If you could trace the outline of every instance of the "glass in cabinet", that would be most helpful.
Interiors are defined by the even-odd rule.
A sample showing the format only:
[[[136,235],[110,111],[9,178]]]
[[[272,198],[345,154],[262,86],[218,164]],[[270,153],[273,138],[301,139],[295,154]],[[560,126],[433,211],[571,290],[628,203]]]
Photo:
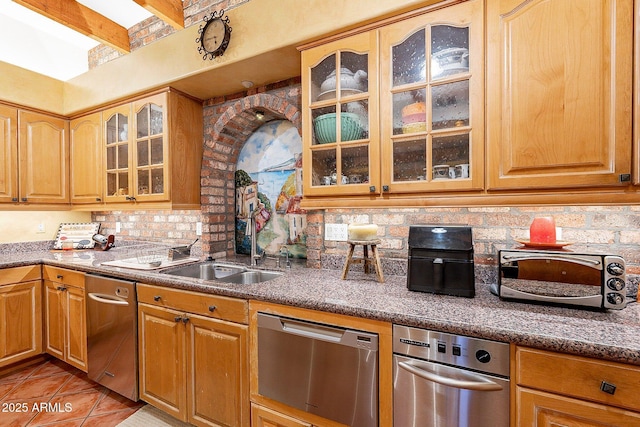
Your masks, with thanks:
[[[161,100],[146,100],[142,103],[136,105],[135,165],[136,165],[135,181],[137,197],[146,200],[165,195],[165,156],[164,149],[165,145],[164,126],[165,120],[163,104]]]
[[[351,195],[376,192],[379,179],[378,130],[371,118],[377,118],[377,76],[375,38],[371,33],[363,33],[323,45],[317,49],[302,51],[304,89],[303,94],[303,116],[304,164],[310,166],[303,169],[306,195],[344,194]]]
[[[130,105],[124,105],[107,110],[103,114],[105,137],[104,135],[106,155],[105,157],[106,189],[105,199],[108,201],[125,201],[130,195],[130,172],[129,168],[130,160]]]
[[[384,190],[392,193],[481,189],[483,178],[483,86],[482,6],[479,1],[471,1],[392,24],[380,30],[381,58],[381,117],[382,183]]]

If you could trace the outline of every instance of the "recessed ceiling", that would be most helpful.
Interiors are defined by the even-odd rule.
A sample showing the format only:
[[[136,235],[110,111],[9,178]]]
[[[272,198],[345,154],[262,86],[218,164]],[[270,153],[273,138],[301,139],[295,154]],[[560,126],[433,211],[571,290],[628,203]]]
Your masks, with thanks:
[[[0,61],[5,62],[64,81],[88,71],[88,51],[98,45],[99,42],[70,28],[16,3],[11,0],[0,0],[0,38],[3,42],[0,51]],[[76,0],[81,4],[127,29],[148,18],[153,14],[132,0]],[[51,0],[57,4],[61,0]]]

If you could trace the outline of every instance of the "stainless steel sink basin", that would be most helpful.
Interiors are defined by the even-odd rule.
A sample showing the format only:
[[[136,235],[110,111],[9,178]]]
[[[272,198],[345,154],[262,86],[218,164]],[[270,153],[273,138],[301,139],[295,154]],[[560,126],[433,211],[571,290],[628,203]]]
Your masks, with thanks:
[[[223,279],[224,278],[247,270],[246,267],[219,263],[215,262],[204,262],[186,266],[181,268],[165,272],[166,274],[184,277],[198,278],[205,280]]]
[[[245,267],[236,265],[213,262],[202,262],[176,269],[164,272],[166,274],[177,276],[195,278],[206,280],[216,280],[227,283],[240,284],[248,284],[259,283],[271,280],[282,275],[280,272],[257,270],[251,270]]]
[[[282,273],[278,272],[258,270],[248,270],[243,272],[242,272],[231,275],[221,279],[220,280],[227,283],[242,284],[250,284],[259,283],[271,280],[276,278],[282,275]]]

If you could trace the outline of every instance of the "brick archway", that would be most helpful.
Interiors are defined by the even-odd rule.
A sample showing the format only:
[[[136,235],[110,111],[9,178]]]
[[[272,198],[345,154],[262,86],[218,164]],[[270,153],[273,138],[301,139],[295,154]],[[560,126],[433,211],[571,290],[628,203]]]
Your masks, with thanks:
[[[203,224],[202,245],[203,253],[214,257],[233,256],[235,251],[235,169],[240,151],[251,134],[262,125],[271,120],[290,120],[301,134],[301,119],[299,105],[299,92],[295,93],[296,105],[287,98],[267,93],[256,94],[215,106],[205,107],[204,143],[201,176],[201,208]],[[261,120],[256,117],[256,112],[262,112],[265,116]]]

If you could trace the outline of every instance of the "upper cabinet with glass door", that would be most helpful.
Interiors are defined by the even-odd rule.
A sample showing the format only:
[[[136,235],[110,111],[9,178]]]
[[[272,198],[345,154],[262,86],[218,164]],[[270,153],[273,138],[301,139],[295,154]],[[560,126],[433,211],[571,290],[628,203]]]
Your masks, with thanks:
[[[305,195],[350,195],[365,194],[378,191],[379,169],[377,114],[377,54],[374,33],[363,33],[333,42],[316,49],[302,51],[303,79],[303,129],[304,150],[303,157],[304,169]]]
[[[106,189],[105,200],[109,202],[118,201],[126,201],[131,197],[130,190],[130,148],[131,144],[129,127],[132,122],[131,117],[130,104],[112,108],[103,112],[104,128],[104,137],[106,154],[105,159]]]
[[[382,156],[382,191],[393,193],[482,189],[483,179],[484,133],[483,116],[483,55],[482,2],[471,1],[389,25],[380,30],[381,50],[381,99],[380,116]]]
[[[156,94],[143,97],[123,105],[103,111],[106,156],[105,163],[106,185],[106,202],[131,204],[144,202],[158,202],[158,206],[179,209],[200,208],[200,174],[202,155],[202,137],[203,127],[202,106],[200,102],[172,90],[167,90]]]
[[[135,196],[138,201],[151,200],[167,200],[169,195],[166,191],[165,180],[167,173],[167,167],[164,142],[165,138],[164,130],[166,119],[166,110],[164,106],[164,95],[160,94],[150,99],[145,99],[134,103],[136,133],[133,139],[135,148],[134,153],[134,162],[135,166],[134,181]]]

